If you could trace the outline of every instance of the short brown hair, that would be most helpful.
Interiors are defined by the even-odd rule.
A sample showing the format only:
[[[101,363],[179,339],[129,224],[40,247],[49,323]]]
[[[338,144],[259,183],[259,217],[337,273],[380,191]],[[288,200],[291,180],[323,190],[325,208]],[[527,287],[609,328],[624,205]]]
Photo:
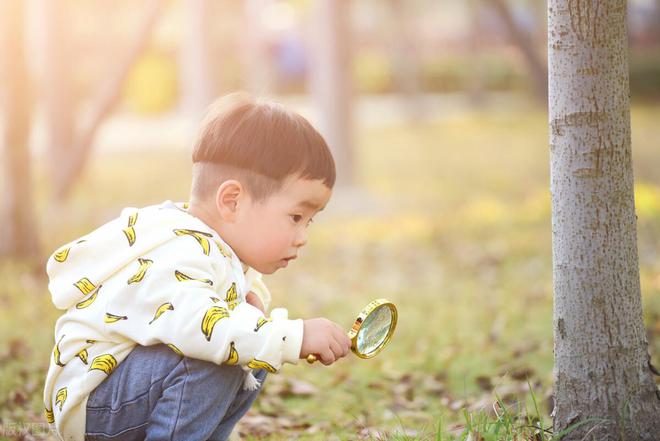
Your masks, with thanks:
[[[303,116],[288,110],[278,103],[257,99],[246,93],[238,92],[223,96],[211,105],[203,121],[199,135],[195,143],[192,156],[194,170],[192,194],[201,197],[208,197],[225,179],[237,179],[245,185],[248,192],[256,199],[263,199],[278,189],[287,177],[293,175],[306,179],[320,179],[329,189],[334,186],[336,175],[333,157],[324,139]]]

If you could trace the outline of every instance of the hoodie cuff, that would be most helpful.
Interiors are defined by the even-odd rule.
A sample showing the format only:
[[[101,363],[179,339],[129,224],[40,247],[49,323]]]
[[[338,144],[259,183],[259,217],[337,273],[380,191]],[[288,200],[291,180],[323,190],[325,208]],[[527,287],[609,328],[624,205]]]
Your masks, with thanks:
[[[303,336],[303,319],[297,319],[295,320],[287,320],[285,331],[286,338],[283,342],[282,353],[282,362],[285,362],[293,364],[297,364],[300,358],[300,354]]]
[[[297,364],[300,357],[300,352],[302,344],[303,334],[303,319],[288,320],[288,311],[283,308],[274,308],[270,315],[274,324],[277,323],[278,329],[278,334],[282,335],[281,358],[283,364],[285,362],[293,364]]]

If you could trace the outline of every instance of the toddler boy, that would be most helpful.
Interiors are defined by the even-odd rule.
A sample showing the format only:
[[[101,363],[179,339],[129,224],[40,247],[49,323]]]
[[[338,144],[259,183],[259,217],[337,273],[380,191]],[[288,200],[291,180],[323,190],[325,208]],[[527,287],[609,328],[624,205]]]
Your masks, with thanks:
[[[220,99],[209,110],[193,150],[193,177],[189,204],[167,202],[141,209],[125,208],[118,218],[57,250],[48,261],[49,288],[55,306],[66,311],[56,322],[54,348],[44,390],[45,416],[64,440],[224,440],[254,401],[267,372],[277,372],[285,362],[294,363],[310,354],[316,354],[326,366],[347,355],[351,342],[339,326],[325,319],[289,320],[285,309],[274,309],[268,318],[264,314],[271,297],[260,276],[287,266],[307,242],[307,228],[315,214],[328,203],[335,180],[335,165],[325,141],[307,120],[277,104],[259,101],[239,92]]]

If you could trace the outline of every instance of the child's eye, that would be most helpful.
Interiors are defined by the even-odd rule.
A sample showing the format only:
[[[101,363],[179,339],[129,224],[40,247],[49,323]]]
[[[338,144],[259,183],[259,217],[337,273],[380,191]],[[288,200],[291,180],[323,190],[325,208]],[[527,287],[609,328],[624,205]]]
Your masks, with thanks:
[[[298,223],[302,221],[303,217],[302,215],[294,214],[296,215],[291,215],[291,217],[294,222],[294,223]]]

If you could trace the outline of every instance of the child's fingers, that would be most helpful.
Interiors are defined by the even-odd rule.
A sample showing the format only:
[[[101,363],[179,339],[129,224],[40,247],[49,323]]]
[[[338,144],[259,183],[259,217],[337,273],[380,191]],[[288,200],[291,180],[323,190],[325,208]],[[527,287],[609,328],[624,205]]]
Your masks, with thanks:
[[[349,348],[345,344],[344,337],[340,335],[339,336],[335,336],[335,340],[334,342],[336,346],[337,349],[335,353],[337,356],[337,358],[341,358],[346,356],[347,355],[348,355]]]
[[[330,348],[326,349],[326,350],[319,354],[321,358],[321,362],[325,365],[327,366],[332,364],[335,360],[335,356],[333,352]]]
[[[345,356],[344,350],[341,344],[335,339],[336,340],[331,340],[330,345],[330,347],[333,353],[334,353],[335,359],[336,360]]]

